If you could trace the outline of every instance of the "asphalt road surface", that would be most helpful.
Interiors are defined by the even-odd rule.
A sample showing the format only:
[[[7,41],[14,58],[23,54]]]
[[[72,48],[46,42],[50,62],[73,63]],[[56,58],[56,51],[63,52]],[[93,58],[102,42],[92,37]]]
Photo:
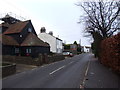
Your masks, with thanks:
[[[31,70],[16,74],[3,79],[2,82],[3,89],[4,88],[79,88],[81,83],[82,83],[86,69],[90,56],[90,54],[88,53],[85,54],[77,55],[71,58],[68,58],[64,60],[53,63],[36,68]]]

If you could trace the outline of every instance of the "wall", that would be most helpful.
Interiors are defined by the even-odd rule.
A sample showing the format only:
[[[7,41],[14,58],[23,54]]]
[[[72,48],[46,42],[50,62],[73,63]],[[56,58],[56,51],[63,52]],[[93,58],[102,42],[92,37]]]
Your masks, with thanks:
[[[106,66],[110,67],[111,68],[115,71],[120,73],[120,64],[119,66],[120,60],[120,32],[119,34],[112,37],[106,39],[102,41],[101,46],[101,50],[100,57],[101,55],[100,59],[101,63],[105,65]]]
[[[55,55],[53,56],[48,56],[48,59],[49,63],[58,61],[63,60],[66,58],[62,55]]]
[[[46,63],[50,63],[62,60],[63,60],[66,58],[62,55],[56,55],[50,56],[46,54],[42,55],[44,54],[39,54],[39,58],[23,57],[24,56],[11,56],[7,55],[2,57],[2,61],[4,62],[5,61],[14,63],[23,64],[34,65],[39,66]]]
[[[56,39],[57,47],[57,53],[62,53],[63,49],[62,41],[58,39]]]
[[[14,56],[6,55],[2,57],[2,61],[5,62],[7,62],[5,61],[15,63],[22,64],[34,65],[38,66],[41,65],[41,60],[36,58],[27,57],[19,56]],[[41,59],[42,59],[42,58],[41,57]]]
[[[14,46],[2,45],[2,55],[15,55],[15,47]]]
[[[2,77],[5,77],[13,74],[16,73],[16,64],[12,64],[4,66],[2,68]],[[0,68],[1,68],[1,67],[0,66]]]
[[[55,37],[50,35],[46,33],[40,33],[38,36],[39,38],[45,42],[47,42],[50,46],[50,51],[54,53],[58,52],[57,51],[56,47],[57,49],[56,42],[56,38]]]
[[[22,56],[26,56],[27,52],[26,54],[26,49],[31,49],[31,53],[30,54],[29,52],[30,56],[35,57],[39,57],[37,56],[41,53],[42,54],[46,53],[49,54],[50,50],[49,51],[49,47],[35,46],[31,46],[27,47],[28,46],[24,47],[21,47],[21,54]]]

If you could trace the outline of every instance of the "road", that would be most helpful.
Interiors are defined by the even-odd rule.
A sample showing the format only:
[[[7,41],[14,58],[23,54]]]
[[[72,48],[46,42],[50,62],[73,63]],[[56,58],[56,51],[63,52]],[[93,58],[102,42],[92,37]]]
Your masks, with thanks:
[[[17,74],[13,75],[3,79],[2,82],[3,88],[79,88],[81,83],[82,83],[86,69],[90,56],[90,54],[88,53],[85,54],[77,55],[71,58],[68,58],[64,60],[53,63],[39,67],[34,69]]]

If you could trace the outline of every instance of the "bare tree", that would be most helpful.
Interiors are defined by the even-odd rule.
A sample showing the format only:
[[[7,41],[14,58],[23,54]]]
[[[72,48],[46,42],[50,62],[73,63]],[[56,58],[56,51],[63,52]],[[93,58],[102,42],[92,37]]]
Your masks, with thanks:
[[[114,35],[112,34],[117,31],[119,26],[120,26],[120,21],[117,20],[117,18],[120,12],[120,1],[118,1],[116,2],[115,0],[111,1],[108,2],[108,1],[99,0],[99,2],[86,2],[78,4],[77,5],[77,6],[81,6],[85,12],[85,14],[82,19],[86,22],[86,27],[85,31],[86,31],[92,35],[93,35],[94,32],[98,32],[102,37],[103,39],[112,36],[110,35]]]
[[[113,35],[113,33],[117,31],[120,28],[118,28],[120,25],[120,19],[117,19],[117,18],[120,13],[120,0],[118,1],[113,0],[108,2],[108,1],[99,0],[99,2],[85,2],[77,4],[77,6],[81,6],[85,12],[84,17],[83,15],[81,19],[80,19],[81,21],[80,22],[84,21],[86,26],[85,30],[89,35],[93,37],[94,41],[95,42],[91,45],[94,45],[95,52],[96,56],[100,57],[99,56],[100,48],[100,44],[102,40]]]

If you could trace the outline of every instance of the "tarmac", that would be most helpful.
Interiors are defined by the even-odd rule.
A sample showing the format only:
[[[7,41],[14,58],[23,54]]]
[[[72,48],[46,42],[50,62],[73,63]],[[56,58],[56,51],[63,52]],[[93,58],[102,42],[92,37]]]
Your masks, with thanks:
[[[116,73],[111,70],[113,69],[111,69],[107,67],[106,67],[100,63],[96,57],[95,59],[93,53],[92,56],[91,55],[90,60],[88,66],[88,70],[85,77],[84,84],[84,88],[110,88],[108,89],[112,88],[116,90],[120,90],[120,76]]]

